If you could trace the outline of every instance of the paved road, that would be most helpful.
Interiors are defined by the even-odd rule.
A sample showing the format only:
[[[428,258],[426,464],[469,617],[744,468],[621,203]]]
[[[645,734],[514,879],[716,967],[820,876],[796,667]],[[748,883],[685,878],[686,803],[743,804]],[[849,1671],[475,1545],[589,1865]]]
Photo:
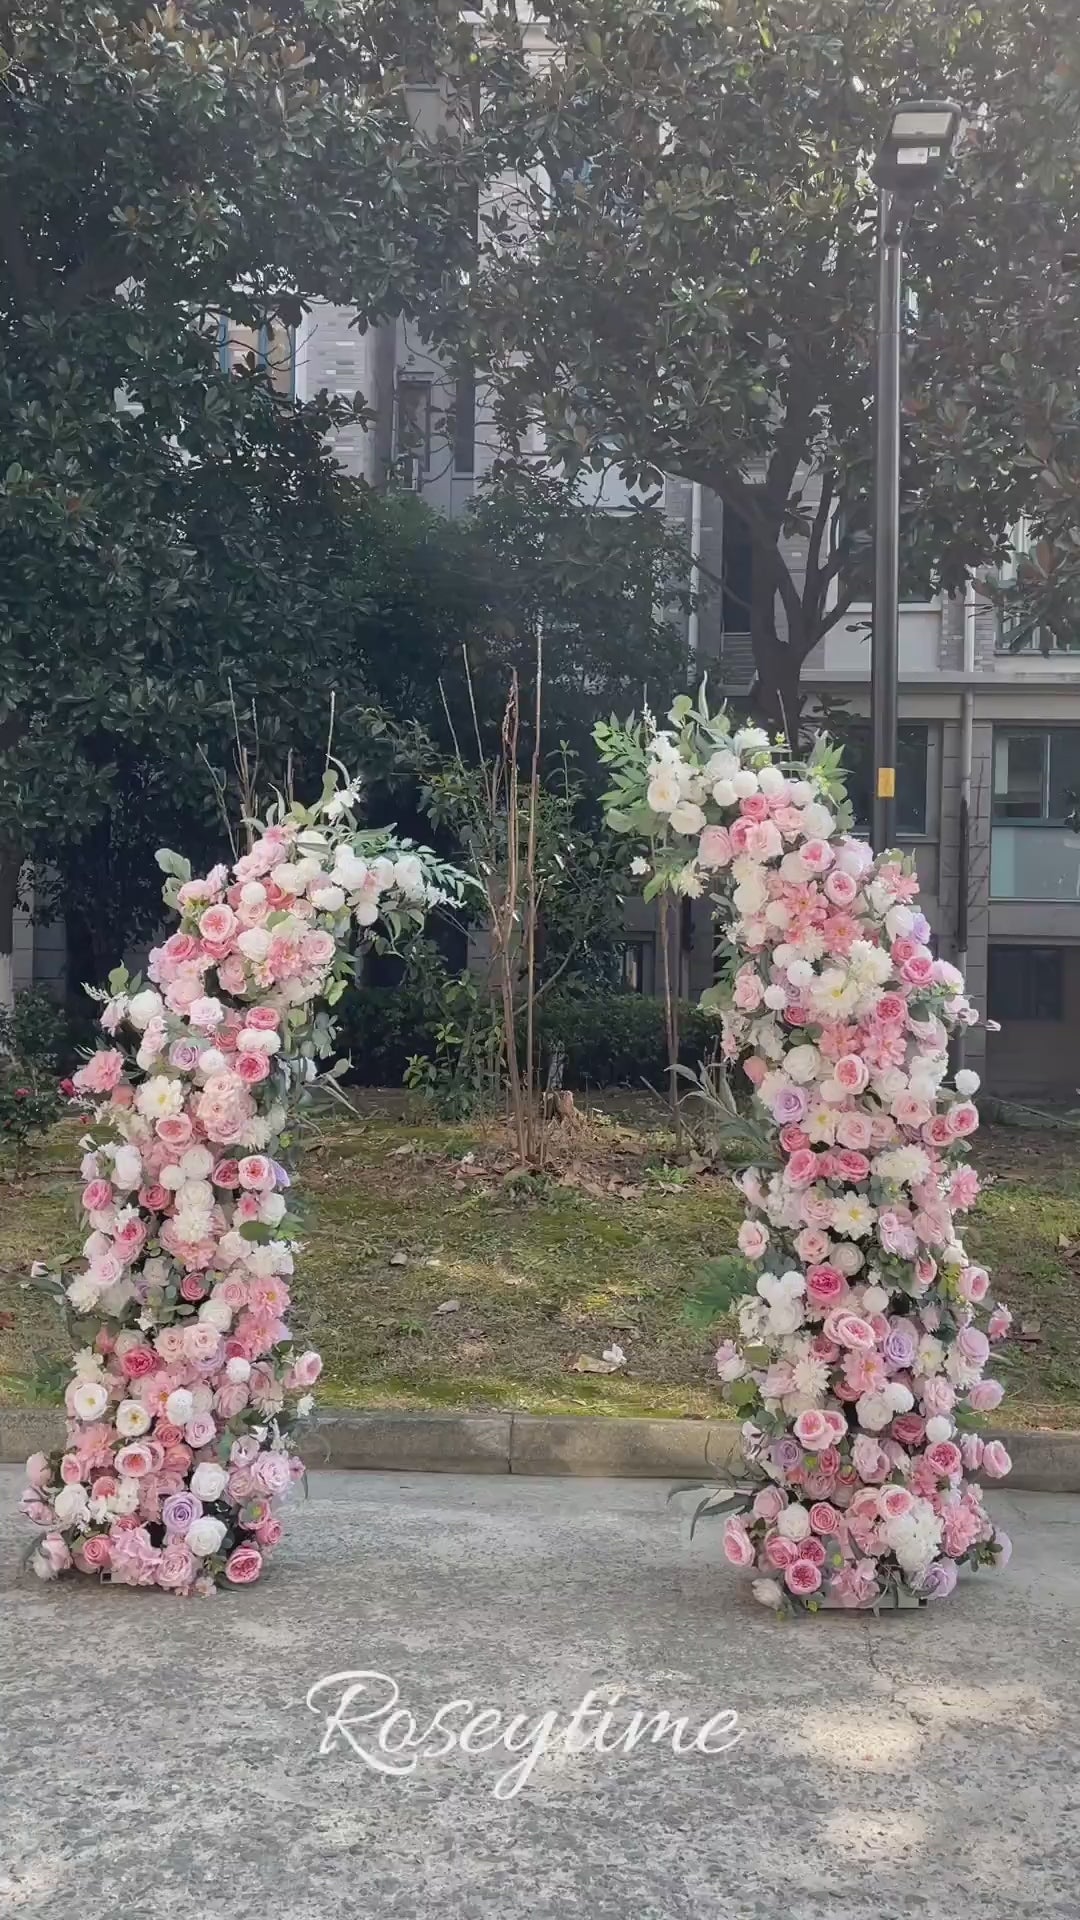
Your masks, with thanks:
[[[939,1608],[875,1620],[840,1615],[778,1627],[718,1560],[716,1539],[689,1543],[658,1483],[316,1473],[309,1502],[296,1504],[273,1576],[260,1587],[198,1604],[148,1592],[38,1583],[18,1571],[17,1473],[0,1472],[3,1531],[3,1827],[0,1831],[0,1914],[69,1920],[436,1920],[720,1920],[1075,1920],[1080,1908],[1077,1837],[1080,1499],[999,1495],[995,1504],[1017,1547],[1010,1569],[975,1580]],[[421,1734],[438,1707],[462,1696],[508,1717],[558,1712],[554,1737],[588,1689],[622,1693],[606,1737],[624,1733],[633,1708],[687,1715],[686,1740],[721,1708],[738,1712],[744,1737],[731,1751],[674,1756],[669,1743],[602,1755],[548,1748],[514,1798],[496,1798],[492,1787],[528,1750],[431,1757],[402,1778],[372,1771],[339,1730],[327,1755],[318,1750],[345,1683],[305,1700],[324,1675],[377,1671],[351,1713],[385,1714],[393,1679]],[[357,1746],[378,1752],[376,1719],[350,1729]],[[477,1745],[503,1731],[491,1717],[472,1732]],[[383,1736],[389,1748],[410,1725],[401,1718]],[[459,1730],[469,1710],[455,1708],[442,1727]],[[535,1728],[520,1722],[511,1737],[534,1741]],[[704,1744],[724,1743],[716,1722]]]

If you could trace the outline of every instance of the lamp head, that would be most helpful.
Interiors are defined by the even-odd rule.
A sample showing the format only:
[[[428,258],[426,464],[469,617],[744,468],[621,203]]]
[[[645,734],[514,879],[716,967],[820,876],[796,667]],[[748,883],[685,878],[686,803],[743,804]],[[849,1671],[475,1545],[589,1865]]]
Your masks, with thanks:
[[[944,173],[954,150],[963,117],[962,108],[954,101],[918,101],[900,101],[894,109],[872,170],[873,177],[879,186],[914,199],[934,185]]]

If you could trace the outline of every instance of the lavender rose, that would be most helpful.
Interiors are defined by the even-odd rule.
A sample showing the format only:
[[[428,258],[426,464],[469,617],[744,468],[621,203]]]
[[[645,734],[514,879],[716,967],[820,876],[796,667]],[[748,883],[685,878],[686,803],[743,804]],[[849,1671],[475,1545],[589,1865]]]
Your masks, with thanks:
[[[171,1494],[162,1502],[161,1519],[168,1533],[184,1536],[192,1524],[203,1514],[203,1506],[201,1500],[190,1492],[185,1491]]]

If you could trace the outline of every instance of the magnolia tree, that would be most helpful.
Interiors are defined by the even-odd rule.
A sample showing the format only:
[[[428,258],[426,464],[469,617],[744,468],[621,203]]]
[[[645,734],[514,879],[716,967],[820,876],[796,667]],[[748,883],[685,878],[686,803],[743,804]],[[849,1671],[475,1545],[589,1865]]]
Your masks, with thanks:
[[[978,1431],[1003,1392],[984,1372],[992,1345],[1009,1330],[1008,1309],[989,1305],[989,1275],[966,1255],[956,1217],[972,1207],[980,1183],[965,1159],[977,1122],[975,1073],[948,1074],[948,1034],[976,1020],[956,968],[933,957],[910,860],[852,838],[836,752],[822,741],[805,764],[754,727],[732,732],[726,715],[710,715],[703,699],[677,701],[665,730],[651,720],[597,729],[601,753],[613,774],[607,821],[644,845],[632,863],[647,892],[716,898],[729,953],[726,982],[709,997],[722,1013],[722,1056],[749,1084],[758,1163],[737,1177],[747,1207],[735,1258],[713,1263],[710,1300],[717,1313],[734,1304],[739,1338],[722,1342],[716,1361],[726,1396],[743,1416],[744,1452],[759,1484],[710,1498],[703,1506],[724,1513],[727,1559],[756,1573],[755,1597],[777,1611],[908,1603],[950,1594],[960,1567],[1004,1562],[1010,1543],[987,1514],[975,1473],[1001,1477],[1012,1464],[1003,1445]]]
[[[460,892],[460,878],[424,849],[354,828],[351,788],[338,793],[332,773],[315,807],[276,805],[266,823],[253,823],[247,852],[198,879],[174,853],[158,855],[180,926],[148,958],[149,985],[116,970],[100,1021],[107,1038],[75,1076],[76,1092],[95,1109],[82,1160],[85,1263],[74,1275],[50,1275],[47,1282],[85,1330],[66,1392],[67,1444],[29,1459],[22,1511],[44,1533],[31,1562],[43,1579],[73,1569],[114,1582],[200,1594],[256,1580],[283,1531],[275,1504],[304,1470],[295,1450],[294,1425],[310,1411],[321,1359],[295,1345],[287,1325],[293,1258],[286,1149],[296,1109],[309,1095],[334,1041],[333,1007],[353,973],[356,934],[420,924],[430,907]]]

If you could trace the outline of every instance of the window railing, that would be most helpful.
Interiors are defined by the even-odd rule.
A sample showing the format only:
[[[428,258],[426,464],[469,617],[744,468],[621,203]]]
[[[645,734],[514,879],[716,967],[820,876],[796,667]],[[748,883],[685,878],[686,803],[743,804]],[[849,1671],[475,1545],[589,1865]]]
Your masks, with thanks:
[[[1065,826],[1040,823],[999,824],[992,826],[991,844],[990,895],[996,899],[1034,901],[1056,901],[1080,904],[1080,836]]]

